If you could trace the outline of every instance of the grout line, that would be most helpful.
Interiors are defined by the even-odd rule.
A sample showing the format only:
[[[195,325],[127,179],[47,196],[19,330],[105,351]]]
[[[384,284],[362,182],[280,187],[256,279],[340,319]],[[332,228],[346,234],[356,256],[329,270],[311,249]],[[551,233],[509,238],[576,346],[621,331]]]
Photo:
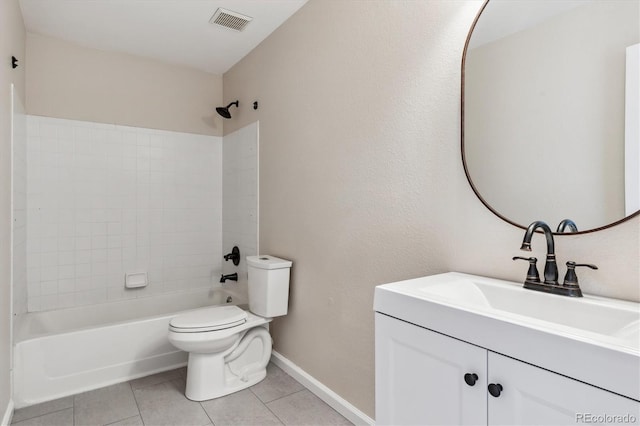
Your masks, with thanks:
[[[262,403],[265,407],[266,408],[274,415],[283,426],[285,425],[284,421],[272,410],[270,408],[266,403]]]
[[[264,403],[260,398],[253,390],[253,387],[256,385],[253,385],[248,388],[251,392],[260,402],[264,404]]]
[[[281,425],[285,425],[284,421],[274,412],[267,406],[267,403],[263,402],[259,397],[253,390],[254,385],[247,388],[262,405],[279,421]],[[204,407],[202,407],[205,412],[210,420],[213,426],[215,426],[215,423],[208,413]],[[280,399],[290,395],[287,395],[282,397],[275,400]],[[292,395],[298,392],[293,392],[295,393],[289,394]],[[200,402],[201,407],[202,406],[202,402]]]
[[[166,374],[174,371],[178,372],[179,369],[175,369],[153,374],[149,376],[144,376],[140,378],[131,380],[128,383],[130,384],[132,391],[143,389],[154,386],[170,382],[174,380],[181,379],[187,379],[179,373],[177,373],[176,377],[170,377],[156,383],[152,383],[138,387],[135,390],[131,385],[132,381],[144,379],[150,377],[154,375]]]
[[[262,404],[266,404],[253,390],[253,388],[257,385],[255,384],[247,388]],[[262,380],[266,380],[266,378]]]
[[[273,400],[268,403],[262,403],[270,410],[273,414],[273,412],[268,405],[269,404],[276,401],[289,397],[302,392],[307,391],[313,396],[317,398],[319,402],[328,408],[333,411],[339,416],[344,418],[352,424],[354,424],[348,420],[348,419],[324,401],[308,389],[309,388],[304,387],[304,388],[298,391],[291,393],[291,394],[280,397]]]
[[[31,420],[39,418],[48,415],[60,412],[68,409],[71,408],[73,409],[73,406],[69,407],[67,407],[52,411],[49,411],[45,413],[36,416],[25,418],[15,423],[12,419],[11,425],[23,422],[29,420]]]
[[[142,421],[142,418],[139,407],[132,388],[130,382],[123,382],[127,384],[128,384],[138,411],[138,415],[141,419]],[[118,419],[106,424],[103,424],[103,426],[107,426],[136,416],[129,416],[127,417]],[[143,423],[144,425],[144,420]]]
[[[295,364],[276,351],[273,351],[271,361],[300,383],[312,393],[343,417],[354,425],[374,425],[376,422],[347,401]]]
[[[209,419],[212,425],[215,426],[215,422],[213,420],[209,415],[209,414],[202,404],[202,403],[200,400],[198,403]],[[186,400],[186,395],[185,398]]]
[[[136,405],[138,411],[138,415],[140,418],[142,422],[143,426],[145,425],[145,424],[139,405],[137,399],[135,395],[135,391],[133,389],[131,385],[131,381],[127,382],[129,384],[131,391],[133,395],[134,401]]]
[[[307,391],[309,390],[305,387],[302,387],[304,388],[286,395],[281,396],[272,400],[267,402],[263,402],[265,405],[288,397],[304,391],[307,390]]]
[[[107,426],[112,425],[119,422],[136,417],[142,417],[138,415],[137,416],[133,416],[127,417],[123,419],[112,422],[105,425],[103,426]]]

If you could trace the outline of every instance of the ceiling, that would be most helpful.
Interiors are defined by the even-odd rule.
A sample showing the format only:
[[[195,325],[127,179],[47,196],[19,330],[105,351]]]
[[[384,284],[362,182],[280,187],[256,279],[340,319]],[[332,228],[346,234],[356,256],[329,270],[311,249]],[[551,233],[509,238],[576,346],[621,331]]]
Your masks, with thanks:
[[[223,74],[246,55],[301,7],[305,4],[307,0],[19,0],[27,32],[50,36],[84,46],[103,50],[116,51],[188,66],[216,74]],[[209,20],[219,7],[250,16],[254,19],[240,32],[210,24]]]

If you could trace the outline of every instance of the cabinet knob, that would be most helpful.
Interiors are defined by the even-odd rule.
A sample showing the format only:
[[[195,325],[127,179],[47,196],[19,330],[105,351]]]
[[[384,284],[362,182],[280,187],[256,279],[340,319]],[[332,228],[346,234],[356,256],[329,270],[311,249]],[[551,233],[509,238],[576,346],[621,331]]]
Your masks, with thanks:
[[[490,394],[494,397],[499,397],[503,388],[501,384],[496,384],[492,383],[488,385],[488,390]]]
[[[476,382],[478,379],[478,375],[474,373],[467,373],[464,375],[464,379],[467,385],[472,386],[474,386]]]

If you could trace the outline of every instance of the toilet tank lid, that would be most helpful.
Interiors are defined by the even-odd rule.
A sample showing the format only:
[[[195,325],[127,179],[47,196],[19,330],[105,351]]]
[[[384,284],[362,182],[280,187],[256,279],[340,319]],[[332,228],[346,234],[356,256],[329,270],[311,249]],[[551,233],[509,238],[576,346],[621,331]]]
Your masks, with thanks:
[[[258,268],[263,269],[275,269],[290,268],[292,265],[292,261],[287,260],[268,255],[259,255],[255,256],[247,256],[246,258],[248,265]]]

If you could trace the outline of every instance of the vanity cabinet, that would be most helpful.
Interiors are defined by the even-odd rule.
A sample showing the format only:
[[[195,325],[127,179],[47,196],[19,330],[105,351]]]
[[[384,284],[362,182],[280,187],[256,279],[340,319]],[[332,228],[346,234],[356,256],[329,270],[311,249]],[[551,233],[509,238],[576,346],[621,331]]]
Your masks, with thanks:
[[[640,402],[616,394],[499,354],[488,351],[488,363],[489,371],[488,378],[491,383],[501,383],[503,390],[498,397],[488,396],[488,425],[569,425],[594,423],[605,424],[637,424],[640,420]],[[608,421],[589,421],[588,416],[612,415]],[[613,421],[616,414],[629,420]]]
[[[395,318],[375,312],[376,364],[376,423],[380,425],[550,425],[598,423],[592,416],[627,416],[617,423],[638,424],[640,417],[640,406],[639,402],[465,342]],[[616,423],[611,417],[600,423]],[[545,350],[532,347],[531,350]]]
[[[376,341],[376,423],[380,425],[475,425],[486,423],[487,415],[487,394],[485,385],[487,373],[487,350],[381,314],[376,313],[375,325]],[[469,386],[464,379],[465,374],[475,374],[477,378],[475,385]]]
[[[477,425],[487,422],[487,388],[482,384],[487,382],[487,350],[452,338],[381,314],[376,313],[376,425]],[[478,383],[470,387],[464,380],[465,374],[476,374]]]

